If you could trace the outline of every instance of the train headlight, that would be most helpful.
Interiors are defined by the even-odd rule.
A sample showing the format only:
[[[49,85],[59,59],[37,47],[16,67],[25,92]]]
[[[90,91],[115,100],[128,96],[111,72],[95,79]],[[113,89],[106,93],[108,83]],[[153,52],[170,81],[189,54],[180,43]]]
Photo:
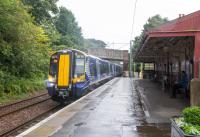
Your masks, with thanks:
[[[80,78],[74,78],[73,81],[74,84],[80,82],[82,82]]]
[[[51,82],[55,82],[55,78],[50,75],[48,77],[48,81]]]
[[[78,77],[77,82],[81,82],[81,79],[79,78]]]
[[[72,81],[74,84],[80,82],[84,82],[85,80],[85,75],[82,75],[78,77],[75,77]]]
[[[73,84],[77,83],[77,78],[75,78],[72,80]]]

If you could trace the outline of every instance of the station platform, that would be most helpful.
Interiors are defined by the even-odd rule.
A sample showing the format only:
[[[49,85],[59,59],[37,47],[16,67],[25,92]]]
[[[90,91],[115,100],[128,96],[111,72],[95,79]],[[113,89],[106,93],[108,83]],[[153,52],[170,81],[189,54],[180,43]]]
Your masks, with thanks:
[[[141,102],[140,98],[134,84],[134,79],[130,78],[122,78],[115,78],[100,87],[73,103],[67,106],[29,129],[17,136],[20,137],[24,136],[27,137],[44,137],[48,136],[57,137],[169,137],[170,135],[169,125],[166,125],[162,123],[157,124],[153,123],[149,124],[146,122],[146,118]]]
[[[170,98],[171,94],[171,91],[167,90],[162,90],[162,87],[160,83],[151,80],[145,79],[136,79],[135,78],[134,83],[136,87],[139,92],[143,108],[145,113],[146,119],[148,123],[171,123],[170,118],[174,116],[180,116],[182,111],[184,108],[189,106],[189,99],[184,97],[184,93],[177,95],[177,98]]]

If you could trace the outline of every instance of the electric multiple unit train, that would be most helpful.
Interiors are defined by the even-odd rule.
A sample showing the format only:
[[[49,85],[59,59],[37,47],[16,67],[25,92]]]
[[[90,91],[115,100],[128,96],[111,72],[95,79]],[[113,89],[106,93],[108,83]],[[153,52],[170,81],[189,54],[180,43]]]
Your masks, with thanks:
[[[74,97],[80,97],[87,93],[90,88],[99,83],[101,83],[110,79],[114,77],[118,76],[122,74],[122,70],[121,66],[110,62],[99,58],[94,56],[88,55],[85,53],[81,51],[77,50],[62,50],[55,53],[51,56],[50,61],[49,76],[47,82],[47,89],[49,94],[52,98],[52,99],[61,103],[69,98]]]

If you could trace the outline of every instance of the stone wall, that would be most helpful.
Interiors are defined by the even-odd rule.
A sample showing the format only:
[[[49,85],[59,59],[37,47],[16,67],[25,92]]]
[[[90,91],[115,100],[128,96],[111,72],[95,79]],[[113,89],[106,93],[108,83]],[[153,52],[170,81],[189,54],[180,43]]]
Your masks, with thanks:
[[[190,94],[190,105],[193,106],[200,106],[200,79],[194,78],[196,79],[192,79],[191,81]]]

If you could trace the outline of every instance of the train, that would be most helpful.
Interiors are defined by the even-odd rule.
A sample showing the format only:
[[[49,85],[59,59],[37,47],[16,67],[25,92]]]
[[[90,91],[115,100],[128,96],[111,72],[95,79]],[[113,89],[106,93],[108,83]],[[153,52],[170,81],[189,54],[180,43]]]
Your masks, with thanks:
[[[122,67],[119,65],[103,59],[99,58],[95,56],[89,55],[84,52],[74,49],[70,49],[72,50],[62,50],[58,51],[51,55],[50,59],[49,72],[48,79],[46,83],[46,87],[48,91],[48,93],[51,97],[53,100],[58,102],[63,103],[70,98],[78,98],[86,94],[93,88],[97,85],[102,84],[111,79],[118,76],[122,75]]]

